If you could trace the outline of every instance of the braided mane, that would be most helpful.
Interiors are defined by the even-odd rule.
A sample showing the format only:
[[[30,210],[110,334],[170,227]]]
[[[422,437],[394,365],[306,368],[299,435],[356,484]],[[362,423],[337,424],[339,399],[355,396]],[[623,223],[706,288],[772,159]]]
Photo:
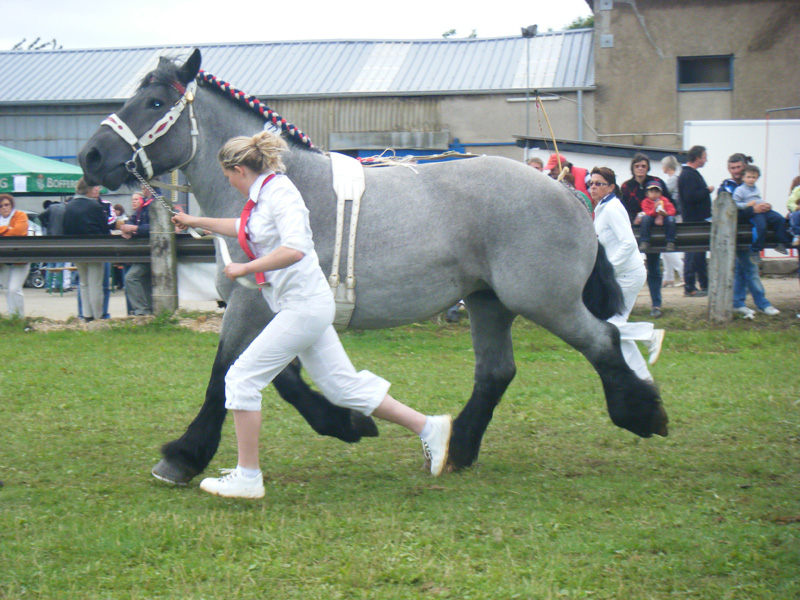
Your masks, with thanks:
[[[267,121],[279,128],[292,138],[311,149],[316,149],[309,137],[296,126],[288,122],[276,112],[264,104],[257,98],[238,90],[230,84],[201,69],[196,78],[201,85],[205,84],[217,88],[235,100],[261,115]]]

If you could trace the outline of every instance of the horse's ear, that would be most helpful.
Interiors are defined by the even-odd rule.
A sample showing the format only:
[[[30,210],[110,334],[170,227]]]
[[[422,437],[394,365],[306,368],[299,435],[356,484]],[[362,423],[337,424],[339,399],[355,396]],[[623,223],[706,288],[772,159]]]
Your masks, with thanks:
[[[195,48],[193,52],[183,65],[178,70],[178,79],[182,84],[186,85],[196,77],[199,71],[201,63],[201,54],[199,49]]]

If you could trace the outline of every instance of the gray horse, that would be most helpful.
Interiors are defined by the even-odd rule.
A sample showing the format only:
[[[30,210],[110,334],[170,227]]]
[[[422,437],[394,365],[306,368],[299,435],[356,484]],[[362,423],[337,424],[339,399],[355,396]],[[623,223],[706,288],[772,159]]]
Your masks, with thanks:
[[[560,184],[521,163],[496,157],[482,157],[422,166],[367,169],[356,244],[357,300],[350,327],[361,329],[393,327],[425,319],[464,299],[469,312],[475,359],[473,395],[455,421],[449,461],[452,468],[464,468],[476,461],[483,435],[502,396],[516,373],[510,327],[518,314],[542,326],[584,354],[601,377],[612,422],[642,437],[667,434],[667,418],[655,386],[636,377],[620,353],[618,329],[604,320],[621,308],[621,293],[585,208]],[[115,117],[139,137],[149,130],[177,103],[191,101],[198,129],[196,154],[192,147],[192,120],[184,112],[171,129],[146,148],[155,175],[181,167],[205,215],[212,217],[236,217],[244,201],[228,186],[215,157],[223,142],[237,135],[251,135],[265,128],[265,117],[211,83],[200,69],[201,56],[197,49],[182,66],[164,58]],[[230,366],[273,316],[259,292],[229,282],[219,273],[216,282],[228,305],[223,322],[220,342],[203,406],[184,434],[162,448],[163,458],[152,471],[157,478],[182,485],[204,470],[217,450],[224,416],[224,377]],[[272,116],[282,126],[290,148],[285,157],[287,173],[302,194],[309,209],[315,244],[324,272],[331,272],[336,204],[329,157],[309,145],[299,130]],[[278,393],[301,413],[318,433],[351,442],[378,434],[373,420],[333,405],[303,382],[298,364],[292,364],[274,382]],[[81,150],[80,159],[87,180],[115,189],[134,180],[125,166],[137,144],[127,142],[110,127],[102,126]],[[235,260],[246,260],[235,241],[228,246]],[[201,84],[189,98],[184,88],[199,80]],[[142,170],[142,156],[136,155],[135,164]]]

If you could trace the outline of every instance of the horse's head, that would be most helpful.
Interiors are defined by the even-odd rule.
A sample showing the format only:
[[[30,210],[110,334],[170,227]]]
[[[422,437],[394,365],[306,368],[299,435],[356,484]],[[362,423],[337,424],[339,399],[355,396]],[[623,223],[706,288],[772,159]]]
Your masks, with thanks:
[[[193,157],[197,141],[193,115],[187,114],[180,118],[182,112],[192,113],[195,80],[201,64],[200,50],[196,49],[183,65],[178,66],[170,60],[161,57],[158,67],[144,78],[135,95],[127,101],[119,112],[107,118],[78,154],[86,180],[93,184],[102,184],[111,190],[135,179],[127,167],[134,166],[138,172],[147,179],[182,166]]]

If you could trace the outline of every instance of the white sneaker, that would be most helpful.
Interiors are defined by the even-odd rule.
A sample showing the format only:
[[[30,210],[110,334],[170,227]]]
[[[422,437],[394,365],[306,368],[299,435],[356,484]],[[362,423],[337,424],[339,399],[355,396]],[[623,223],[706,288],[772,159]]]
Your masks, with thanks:
[[[745,319],[754,319],[755,315],[755,311],[746,306],[737,307],[733,308],[734,314],[738,315]]]
[[[439,476],[442,472],[447,461],[449,449],[449,444],[452,433],[452,418],[450,415],[430,416],[429,419],[433,428],[430,435],[422,439],[423,451],[425,455],[430,461],[431,465],[430,469],[433,476]]]
[[[780,312],[780,311],[774,307],[770,305],[763,309],[759,309],[759,312],[761,312],[769,316],[775,316],[781,313]]]
[[[201,481],[200,488],[205,491],[214,495],[232,498],[245,498],[254,499],[263,498],[265,494],[265,489],[263,483],[263,479],[261,475],[254,478],[247,477],[237,469],[222,469],[223,477],[217,478],[206,478]]]
[[[648,343],[648,351],[649,355],[648,362],[649,365],[654,365],[659,357],[665,335],[665,330],[661,329],[655,329],[651,338]]]

